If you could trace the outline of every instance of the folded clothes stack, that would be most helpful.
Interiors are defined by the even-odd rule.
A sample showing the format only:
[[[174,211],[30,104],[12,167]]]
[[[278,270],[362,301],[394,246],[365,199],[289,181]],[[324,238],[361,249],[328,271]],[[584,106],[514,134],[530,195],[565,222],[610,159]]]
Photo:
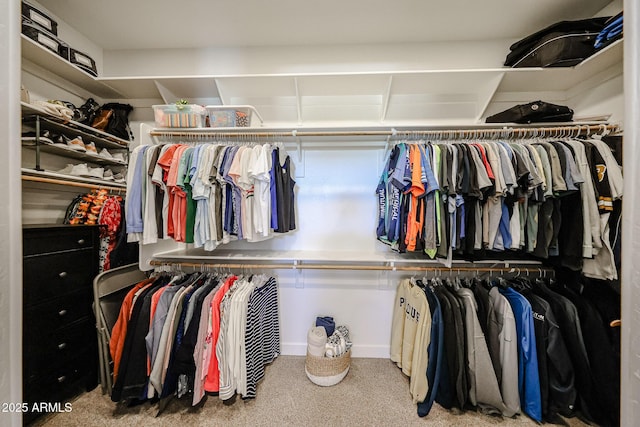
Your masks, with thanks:
[[[47,100],[45,101],[37,100],[32,102],[32,106],[33,105],[41,109],[50,114],[55,115],[68,120],[72,120],[74,116],[74,111],[70,106],[65,104],[60,101],[54,100]]]
[[[598,49],[602,48],[614,41],[622,37],[623,33],[623,14],[622,12],[608,20],[604,29],[600,32],[596,38],[594,45],[595,48]]]
[[[307,338],[308,344],[307,349],[309,354],[319,357],[338,357],[344,354],[351,348],[352,344],[350,337],[349,329],[343,325],[336,326],[332,317],[326,316],[316,318],[316,326],[310,329]]]

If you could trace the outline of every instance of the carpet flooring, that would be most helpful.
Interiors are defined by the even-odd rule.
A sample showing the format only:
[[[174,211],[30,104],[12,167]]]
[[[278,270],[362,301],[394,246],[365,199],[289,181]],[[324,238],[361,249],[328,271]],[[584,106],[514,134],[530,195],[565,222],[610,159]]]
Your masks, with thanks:
[[[158,416],[158,404],[145,403],[134,407],[127,407],[113,403],[107,395],[103,395],[99,387],[92,391],[81,395],[72,402],[72,411],[48,416],[35,422],[34,426],[66,427],[117,426],[173,426],[302,426],[306,427],[361,426],[514,426],[537,426],[535,422],[523,415],[510,419],[486,415],[473,411],[456,414],[435,404],[427,418],[417,417],[416,406],[411,401],[408,378],[388,359],[375,359],[353,358],[349,373],[341,383],[332,387],[320,387],[309,381],[304,370],[305,357],[281,356],[267,367],[264,380],[258,385],[256,398],[244,401],[238,398],[233,405],[226,406],[215,396],[207,396],[205,403],[193,408],[184,402],[174,398]],[[576,419],[567,420],[568,426],[581,426],[586,425]]]

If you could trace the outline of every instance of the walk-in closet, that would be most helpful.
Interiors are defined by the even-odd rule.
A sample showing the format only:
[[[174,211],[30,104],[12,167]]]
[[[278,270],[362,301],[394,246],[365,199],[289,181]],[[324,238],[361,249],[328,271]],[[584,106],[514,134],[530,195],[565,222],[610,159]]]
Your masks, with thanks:
[[[638,417],[638,279],[636,198],[640,102],[640,6],[632,0],[391,1],[305,2],[136,1],[14,0],[2,3],[0,94],[2,230],[0,308],[0,425],[341,425],[565,425],[634,426]]]

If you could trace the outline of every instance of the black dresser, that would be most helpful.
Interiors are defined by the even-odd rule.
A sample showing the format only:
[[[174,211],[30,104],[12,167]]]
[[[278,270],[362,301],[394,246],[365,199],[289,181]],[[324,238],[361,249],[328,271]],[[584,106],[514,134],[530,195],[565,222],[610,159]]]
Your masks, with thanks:
[[[98,355],[95,322],[92,306],[92,283],[98,272],[99,248],[99,226],[40,225],[23,226],[23,400],[31,409],[34,403],[46,402],[59,403],[64,409],[64,402],[80,392],[93,389],[97,384]],[[23,421],[26,425],[44,413],[30,411],[24,414]]]

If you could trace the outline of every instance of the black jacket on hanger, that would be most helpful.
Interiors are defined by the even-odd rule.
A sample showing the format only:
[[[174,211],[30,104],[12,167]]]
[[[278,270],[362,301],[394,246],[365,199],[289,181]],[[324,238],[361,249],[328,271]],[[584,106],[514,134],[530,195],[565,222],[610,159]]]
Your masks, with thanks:
[[[557,415],[561,413],[567,416],[572,414],[575,407],[576,395],[574,371],[561,331],[550,304],[545,300],[528,289],[523,289],[521,292],[530,303],[533,311],[541,389],[543,417],[546,422],[558,423]]]
[[[456,295],[449,290],[446,286],[440,286],[441,295],[449,300],[454,324],[455,336],[454,334],[455,345],[451,355],[454,369],[452,373],[454,377],[455,393],[455,401],[454,405],[464,411],[468,398],[468,390],[466,346],[463,309],[461,304]]]
[[[438,285],[433,288],[434,294],[440,303],[443,317],[444,331],[443,361],[438,394],[435,401],[446,409],[450,409],[454,406],[456,377],[456,355],[457,351],[456,332],[453,310],[449,298],[445,295],[441,285]]]
[[[597,420],[593,414],[599,412],[598,392],[594,385],[589,361],[583,339],[583,335],[578,312],[574,304],[564,296],[552,291],[540,280],[536,280],[533,284],[534,292],[549,303],[557,320],[575,371],[575,381],[578,394],[577,403],[582,414],[590,421]],[[563,415],[572,415],[559,412]]]
[[[594,413],[597,422],[603,426],[615,426],[619,425],[619,376],[617,369],[615,353],[608,338],[604,323],[600,315],[589,300],[565,287],[557,286],[555,290],[569,299],[575,305],[578,310],[583,333],[583,338],[588,355],[595,386],[598,391],[598,399],[600,411]]]

